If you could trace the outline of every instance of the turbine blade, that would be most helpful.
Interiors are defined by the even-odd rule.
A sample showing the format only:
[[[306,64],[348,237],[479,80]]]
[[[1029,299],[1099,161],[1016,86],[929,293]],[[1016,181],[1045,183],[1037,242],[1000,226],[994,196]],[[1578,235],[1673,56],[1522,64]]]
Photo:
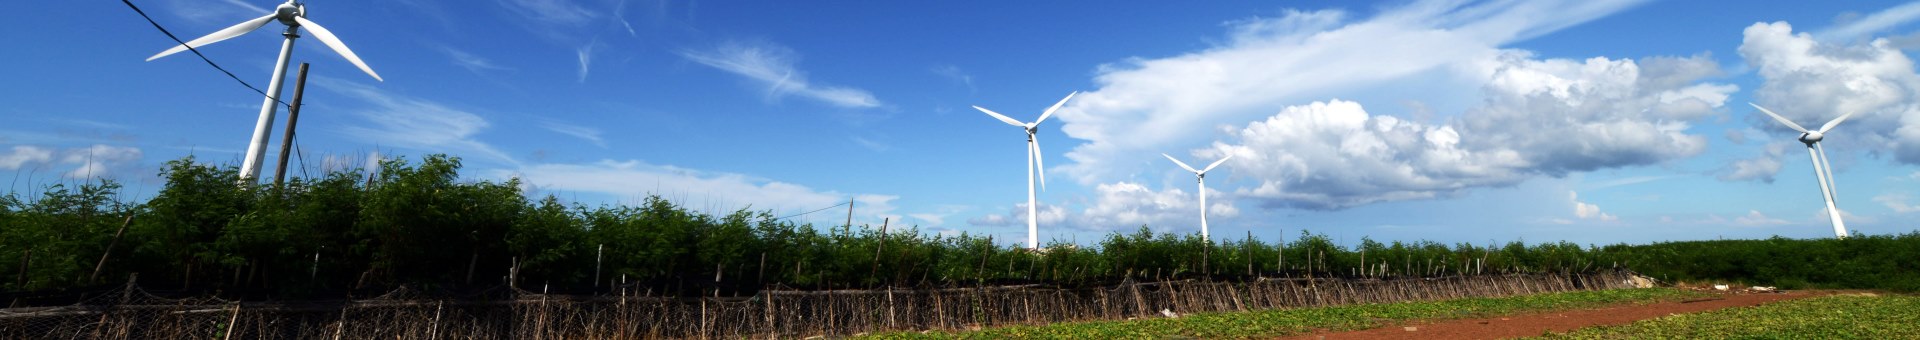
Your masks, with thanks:
[[[1163,152],[1163,156],[1172,161],[1181,167],[1191,172],[1199,172],[1199,170],[1196,170],[1183,162],[1164,153]]]
[[[1828,122],[1821,127],[1818,131],[1824,134],[1825,133],[1832,128],[1836,126],[1840,123],[1846,120],[1856,113],[1857,112],[1849,112],[1833,120]]]
[[[342,42],[328,30],[320,25],[301,16],[294,16],[295,21],[307,29],[316,38],[345,58],[354,65],[377,80],[385,81],[376,73]]]
[[[1046,190],[1046,177],[1044,169],[1043,153],[1041,151],[1037,137],[1029,139],[1035,164],[1035,168],[1041,183],[1042,190]]]
[[[1232,158],[1232,154],[1229,154],[1221,159],[1214,162],[1199,172],[1203,173],[1213,169],[1219,165]]]
[[[257,29],[272,21],[275,17],[276,13],[269,13],[268,15],[246,21],[240,23],[199,38],[189,41],[184,44],[174,46],[146,59],[146,61],[150,61],[186,50],[190,47],[196,48],[239,36]]]
[[[1764,113],[1768,115],[1777,121],[1784,124],[1793,129],[1800,132],[1810,132],[1807,129],[1787,119],[1782,116],[1756,104],[1750,102],[1749,104]]]
[[[1006,116],[990,110],[977,106],[972,107],[1002,121],[1011,125],[1025,127],[1025,124]]]
[[[1076,95],[1077,91],[1071,93],[1045,111],[1043,113],[1034,123],[1036,125],[1045,120],[1049,117],[1066,102]]]

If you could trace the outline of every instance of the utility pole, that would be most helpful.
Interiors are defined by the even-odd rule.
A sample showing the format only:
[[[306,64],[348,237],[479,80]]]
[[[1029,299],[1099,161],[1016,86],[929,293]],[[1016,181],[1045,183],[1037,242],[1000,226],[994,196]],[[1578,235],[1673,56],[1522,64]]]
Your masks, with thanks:
[[[303,62],[300,66],[297,78],[295,92],[289,110],[289,115],[285,134],[278,161],[278,166],[276,172],[275,189],[280,188],[285,181],[285,173],[294,136],[298,118],[302,105],[302,97],[307,74],[310,65]]]

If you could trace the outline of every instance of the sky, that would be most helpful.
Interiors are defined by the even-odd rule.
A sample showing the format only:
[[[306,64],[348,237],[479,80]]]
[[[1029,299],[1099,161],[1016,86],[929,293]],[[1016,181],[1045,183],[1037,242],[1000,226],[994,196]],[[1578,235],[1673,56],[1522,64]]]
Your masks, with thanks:
[[[1855,111],[1824,140],[1848,229],[1871,235],[1920,231],[1920,76],[1910,55],[1920,51],[1920,4],[1879,1],[1238,1],[1186,3],[1064,1],[736,2],[617,0],[308,1],[308,18],[330,30],[385,80],[370,78],[309,35],[296,41],[292,61],[312,63],[291,173],[298,177],[439,153],[461,157],[465,181],[521,180],[528,194],[586,206],[633,204],[653,194],[704,212],[760,211],[825,228],[845,224],[851,200],[853,225],[947,235],[991,235],[1002,244],[1026,243],[1025,133],[971,108],[976,105],[1028,122],[1070,93],[1078,93],[1037,129],[1047,187],[1038,193],[1040,240],[1091,244],[1116,231],[1198,232],[1195,177],[1160,155],[1199,165],[1233,155],[1206,178],[1210,230],[1215,238],[1295,238],[1305,229],[1349,245],[1364,237],[1380,241],[1638,243],[1675,240],[1833,237],[1811,162],[1794,132],[1748,106],[1755,102],[1810,128]],[[143,60],[176,44],[120,1],[18,1],[0,8],[0,37],[13,45],[0,59],[0,180],[27,194],[50,184],[109,178],[124,184],[123,200],[143,201],[165,184],[157,175],[165,162],[186,157],[238,167],[263,101],[260,95],[189,53]],[[246,0],[134,0],[159,25],[189,40],[268,13],[278,2]],[[252,86],[266,88],[285,27],[274,24],[198,50]],[[282,109],[268,147],[279,150],[286,115]]]

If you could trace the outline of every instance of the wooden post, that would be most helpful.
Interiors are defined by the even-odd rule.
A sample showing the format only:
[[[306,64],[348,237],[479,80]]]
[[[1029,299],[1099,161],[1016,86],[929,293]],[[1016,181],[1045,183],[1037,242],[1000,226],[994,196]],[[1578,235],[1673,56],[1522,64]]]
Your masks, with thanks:
[[[873,264],[870,273],[870,277],[874,277],[877,276],[877,269],[880,263],[882,253],[886,240],[888,226],[890,223],[890,217],[883,219],[883,225],[880,233],[878,247],[877,245]]]
[[[26,286],[28,282],[28,271],[32,254],[32,249],[30,248],[23,251],[22,263],[19,271],[16,288],[22,291],[26,291]]]
[[[594,274],[594,287],[598,289],[601,276],[601,269],[603,261],[604,248],[604,244],[599,244],[596,251],[596,264]]]
[[[241,301],[236,301],[233,308],[233,312],[228,323],[223,340],[231,340],[233,332],[236,327],[237,317],[241,307]]]
[[[302,98],[309,64],[304,62],[300,66],[297,78],[295,92],[290,106],[286,132],[284,137],[276,171],[275,188],[280,188],[284,181],[286,168],[295,134],[295,129],[302,104]]]
[[[129,214],[118,229],[109,245],[103,252],[101,259],[97,262],[96,266],[86,282],[90,283],[95,283],[105,263],[109,257],[112,249],[116,246],[134,215]],[[24,287],[20,287],[24,291]]]

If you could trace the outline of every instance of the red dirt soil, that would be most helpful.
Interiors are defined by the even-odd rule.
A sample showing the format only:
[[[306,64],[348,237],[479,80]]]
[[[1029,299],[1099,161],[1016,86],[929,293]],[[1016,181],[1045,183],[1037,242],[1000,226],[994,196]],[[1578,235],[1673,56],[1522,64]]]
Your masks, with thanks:
[[[1288,339],[1407,339],[1430,340],[1453,339],[1498,339],[1540,335],[1549,331],[1557,333],[1595,326],[1618,325],[1675,314],[1691,313],[1737,307],[1754,306],[1773,302],[1821,295],[1812,292],[1794,291],[1778,293],[1723,294],[1716,297],[1673,302],[1664,302],[1642,305],[1621,305],[1593,309],[1511,315],[1479,319],[1425,320],[1366,330],[1341,332],[1322,331],[1310,334],[1283,338]]]

